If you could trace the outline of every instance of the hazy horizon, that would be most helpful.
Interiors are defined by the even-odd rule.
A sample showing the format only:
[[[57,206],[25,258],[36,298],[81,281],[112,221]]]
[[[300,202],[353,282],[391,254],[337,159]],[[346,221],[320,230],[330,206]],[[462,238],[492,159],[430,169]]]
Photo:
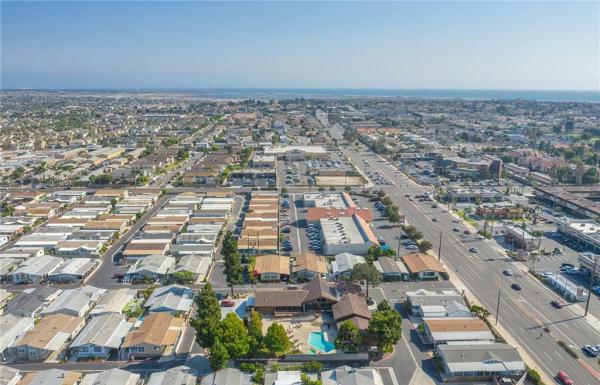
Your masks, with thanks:
[[[600,3],[594,2],[220,2],[53,2],[3,1],[0,5],[2,26],[1,89],[314,89],[454,90],[597,91],[600,87]]]

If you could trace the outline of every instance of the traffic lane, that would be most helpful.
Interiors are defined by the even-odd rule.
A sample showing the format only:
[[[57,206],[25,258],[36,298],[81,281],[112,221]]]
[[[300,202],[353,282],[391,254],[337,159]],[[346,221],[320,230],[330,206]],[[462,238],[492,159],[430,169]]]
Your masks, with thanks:
[[[472,282],[494,282],[496,274],[490,274],[489,269],[483,268],[484,261],[473,258],[469,258],[470,263],[465,265],[456,260],[462,255],[460,251],[462,244],[456,242],[445,243],[444,247],[448,251],[441,256],[457,256],[451,263],[446,258],[446,264],[450,266],[461,266],[456,271],[470,291],[477,294],[480,301],[489,309],[495,309],[496,304],[497,292],[494,285],[473,285]],[[513,313],[507,322],[503,322],[501,313],[500,321],[529,353],[541,364],[546,358],[536,355],[533,347],[541,345],[535,332],[530,331],[538,325],[532,319],[523,323],[523,317],[519,317],[521,322],[516,323],[512,322],[516,319]],[[588,372],[583,372],[581,366],[564,351],[560,349],[555,341],[547,339],[555,345],[544,343],[548,346],[541,351],[555,350],[558,360],[553,367],[565,368],[571,371],[571,376],[579,383],[588,383],[593,381]],[[581,343],[597,333],[585,322],[580,328],[582,331],[578,342]],[[524,279],[520,282],[523,287],[522,291],[529,299],[531,279]],[[498,260],[499,270],[512,264]],[[563,324],[555,324],[554,327],[561,331],[565,328]],[[492,258],[497,255],[493,249],[487,257]],[[506,282],[504,292],[509,291],[510,282]],[[526,304],[525,308],[534,306],[525,299]],[[514,303],[508,307],[514,311],[517,307]],[[541,302],[549,303],[551,299],[547,298]],[[561,364],[564,362],[570,362],[567,366]],[[485,259],[486,248],[484,248],[483,255]]]
[[[591,379],[589,373],[585,372],[582,372],[582,370],[580,366],[578,370],[572,373],[576,373],[577,377],[582,377],[577,379],[582,381],[582,383],[586,383],[589,381],[596,381]],[[474,272],[471,272],[467,275],[470,275],[469,280],[469,282],[465,282],[465,283],[470,290],[475,293],[476,291],[479,295],[479,291],[482,289],[485,289],[485,285],[482,287],[477,288],[471,287],[470,282],[474,282],[478,278],[476,274],[471,274]],[[493,293],[489,293],[489,294],[485,296],[481,296],[480,301],[481,299],[483,303],[488,302],[490,303],[486,303],[486,307],[493,307],[493,301],[489,301],[490,294],[492,294]],[[497,258],[497,252],[489,247],[484,247],[484,249],[489,249],[491,250],[487,250],[487,254],[492,258]],[[566,352],[561,352],[556,354],[561,354],[561,360],[567,360],[571,359],[570,356],[566,355]],[[529,351],[530,351],[534,349],[530,348],[528,344],[533,342],[529,341],[526,343],[524,343],[523,347]],[[416,209],[415,211],[422,213],[423,213],[422,210],[418,210],[417,211],[418,204],[414,203],[416,204],[412,206]],[[516,331],[514,331],[522,340],[523,336],[521,334]],[[456,250],[458,255],[464,255],[464,253],[462,253],[458,250]],[[532,356],[534,356],[537,361],[540,361],[540,358],[532,354]],[[429,223],[422,229],[426,229],[430,227]],[[577,370],[578,369],[573,368],[573,370]],[[424,223],[419,224],[422,226],[423,224]],[[588,324],[588,329],[590,329]],[[434,242],[436,241],[432,241],[432,243]],[[469,271],[468,269],[467,267],[467,271]],[[419,225],[418,223],[415,224]],[[488,282],[490,281],[485,280]],[[417,222],[419,222],[418,219]],[[484,253],[486,253],[485,250]],[[556,348],[556,346],[553,347]],[[419,217],[418,215],[417,218]],[[474,289],[479,289],[477,290]],[[551,373],[553,372],[548,372]]]
[[[122,273],[124,270],[123,266],[114,265],[114,259],[115,255],[119,250],[122,247],[134,237],[143,226],[147,223],[149,219],[153,217],[159,209],[163,207],[170,197],[170,195],[165,194],[137,221],[134,224],[131,228],[112,245],[102,257],[102,262],[98,268],[89,276],[86,282],[88,284],[96,286],[103,287],[102,285],[110,284],[114,285],[113,279],[112,277],[117,273]]]

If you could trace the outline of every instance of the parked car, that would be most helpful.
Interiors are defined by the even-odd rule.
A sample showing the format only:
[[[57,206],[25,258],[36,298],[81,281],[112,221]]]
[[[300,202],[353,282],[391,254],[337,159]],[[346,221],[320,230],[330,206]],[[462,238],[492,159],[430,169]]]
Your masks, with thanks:
[[[433,217],[432,220],[432,222],[436,222],[439,220],[435,217]]]
[[[562,263],[560,267],[560,270],[573,269],[576,267],[573,264],[569,263]]]
[[[600,352],[598,350],[595,346],[589,345],[585,345],[582,347],[582,351],[587,355],[591,357],[597,357]]]
[[[561,371],[557,373],[557,377],[560,382],[564,385],[574,385],[574,382],[570,378],[566,372]]]
[[[235,305],[235,301],[226,299],[221,301],[221,307],[234,307]]]
[[[503,272],[504,275],[508,276],[512,276],[515,274],[511,271],[513,270],[508,269],[504,269]]]
[[[511,288],[514,290],[520,291],[522,289],[521,285],[517,283],[513,283],[512,285],[511,283]]]
[[[461,231],[460,230],[458,227],[454,227],[452,230],[452,231],[457,232]]]
[[[470,247],[469,250],[471,253],[477,253],[478,251],[479,250],[475,247]]]

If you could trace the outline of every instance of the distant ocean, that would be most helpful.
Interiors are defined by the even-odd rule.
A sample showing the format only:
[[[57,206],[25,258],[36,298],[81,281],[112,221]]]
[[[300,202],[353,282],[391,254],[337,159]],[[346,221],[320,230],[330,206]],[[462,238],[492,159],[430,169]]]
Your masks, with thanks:
[[[3,91],[33,91],[84,94],[120,93],[127,92],[143,94],[147,93],[154,94],[168,93],[189,95],[198,98],[217,99],[240,100],[246,99],[271,100],[275,99],[282,100],[299,98],[312,99],[341,99],[364,98],[417,98],[440,99],[489,100],[517,100],[600,103],[600,91],[563,91],[541,90],[508,90],[420,89],[372,89],[280,88],[149,88],[124,88],[110,89],[106,88],[96,89],[89,88],[73,89],[7,89]]]
[[[233,88],[232,89],[179,89],[170,91],[187,93],[199,97],[226,99],[262,99],[262,100],[303,98],[311,99],[357,98],[366,97],[395,98],[467,99],[472,100],[527,100],[573,102],[587,102],[600,103],[600,91],[564,91],[508,90],[469,90],[433,89],[429,90],[425,89],[322,89],[237,89]]]

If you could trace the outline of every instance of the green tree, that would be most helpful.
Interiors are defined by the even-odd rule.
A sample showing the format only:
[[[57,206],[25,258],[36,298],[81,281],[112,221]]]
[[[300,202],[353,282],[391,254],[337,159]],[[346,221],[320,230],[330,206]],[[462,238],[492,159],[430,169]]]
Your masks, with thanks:
[[[432,243],[430,241],[426,240],[421,240],[418,244],[418,246],[419,250],[423,253],[427,253],[432,247]]]
[[[369,286],[377,286],[381,281],[381,277],[379,272],[376,268],[373,263],[359,263],[354,266],[352,270],[352,278],[356,281],[365,281],[366,287],[366,293],[367,299],[369,296]]]
[[[390,303],[386,300],[382,300],[377,306],[377,310],[380,311],[389,311],[393,310],[389,304]]]
[[[209,348],[214,344],[215,332],[221,317],[221,312],[220,305],[210,283],[206,283],[205,287],[201,291],[195,300],[197,308],[197,317],[192,322],[192,326],[196,328],[198,342],[205,348]]]
[[[382,302],[378,308],[378,310],[373,313],[372,318],[369,322],[368,331],[373,337],[375,339],[378,349],[382,352],[391,352],[393,349],[393,345],[397,343],[401,337],[402,330],[401,327],[401,317],[399,313],[389,307],[389,303],[386,307]]]
[[[209,363],[213,370],[218,370],[223,368],[226,364],[229,359],[229,356],[227,350],[223,344],[222,344],[218,338],[216,338],[213,345],[210,349],[209,356]]]
[[[216,333],[217,337],[221,342],[227,351],[230,358],[238,358],[247,354],[249,350],[250,338],[248,334],[248,330],[245,326],[243,322],[234,312],[230,312],[218,325]]]
[[[250,314],[250,316],[247,320],[247,324],[248,332],[250,339],[250,352],[256,353],[262,350],[264,337],[262,331],[263,324],[262,321],[262,315],[258,312],[253,309]]]
[[[195,274],[189,271],[178,271],[180,272],[175,272],[173,275],[173,279],[175,283],[183,285],[188,284],[194,283],[195,281]]]
[[[322,381],[319,379],[312,380],[307,374],[303,373],[301,375],[301,379],[302,385],[322,385]]]
[[[335,339],[335,343],[336,349],[342,350],[346,352],[357,352],[359,348],[362,343],[362,337],[359,330],[351,321],[347,320],[342,323],[339,328],[337,338]]]
[[[234,293],[234,286],[243,283],[243,275],[242,277],[243,268],[241,264],[241,259],[239,255],[237,242],[234,237],[232,232],[230,230],[225,234],[222,245],[221,252],[224,258],[224,271],[227,278],[227,281],[231,288],[232,297]]]
[[[277,322],[273,322],[269,327],[265,336],[264,339],[265,346],[268,351],[276,357],[284,354],[288,352],[293,346],[283,326]]]
[[[401,217],[397,210],[393,210],[389,213],[388,218],[388,220],[393,223],[397,225],[399,224]]]

